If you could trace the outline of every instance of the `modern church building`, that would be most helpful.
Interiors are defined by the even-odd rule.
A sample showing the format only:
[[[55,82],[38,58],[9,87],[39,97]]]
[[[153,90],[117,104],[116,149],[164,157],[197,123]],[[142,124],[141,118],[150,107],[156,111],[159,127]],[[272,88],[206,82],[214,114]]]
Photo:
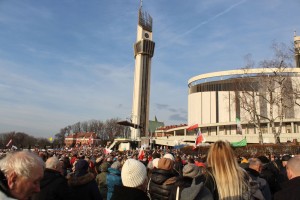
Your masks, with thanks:
[[[192,144],[195,140],[196,136],[196,131],[187,131],[188,127],[196,124],[200,129],[205,138],[206,142],[213,142],[221,139],[225,139],[231,142],[236,142],[241,140],[246,137],[248,143],[275,143],[277,139],[281,142],[294,141],[300,141],[300,100],[298,100],[300,84],[300,68],[299,64],[300,48],[300,37],[295,35],[294,39],[296,68],[290,68],[285,67],[269,68],[243,69],[208,73],[195,76],[189,79],[188,84],[188,122],[189,126],[179,127],[162,128],[157,130],[155,136],[155,140],[156,144],[173,146],[186,143]],[[278,138],[274,137],[274,133],[279,133]]]

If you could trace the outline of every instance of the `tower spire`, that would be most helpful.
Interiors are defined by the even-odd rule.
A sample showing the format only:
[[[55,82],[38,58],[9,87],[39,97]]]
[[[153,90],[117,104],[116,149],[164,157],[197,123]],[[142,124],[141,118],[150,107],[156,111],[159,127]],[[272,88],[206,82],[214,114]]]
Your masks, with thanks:
[[[140,0],[140,9],[142,9],[143,0]]]

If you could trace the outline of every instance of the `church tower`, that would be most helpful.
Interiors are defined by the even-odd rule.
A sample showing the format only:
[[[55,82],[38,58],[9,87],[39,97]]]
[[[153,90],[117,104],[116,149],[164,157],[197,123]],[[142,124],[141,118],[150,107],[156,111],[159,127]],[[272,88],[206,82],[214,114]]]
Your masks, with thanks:
[[[151,66],[151,60],[153,56],[155,44],[152,40],[152,17],[147,13],[142,11],[142,4],[139,9],[138,18],[137,35],[137,39],[134,45],[135,68],[134,75],[133,101],[131,120],[135,127],[131,129],[131,139],[138,140],[142,137],[148,136],[149,118],[149,112],[150,90]]]

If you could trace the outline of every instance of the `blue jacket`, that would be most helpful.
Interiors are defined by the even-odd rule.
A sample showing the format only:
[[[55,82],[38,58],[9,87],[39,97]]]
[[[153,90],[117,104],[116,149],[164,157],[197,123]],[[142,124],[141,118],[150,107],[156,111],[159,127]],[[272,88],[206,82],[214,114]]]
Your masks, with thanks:
[[[114,191],[114,186],[117,185],[122,185],[121,175],[121,171],[113,168],[108,168],[108,173],[106,179],[108,191],[107,194],[107,200],[110,200]]]

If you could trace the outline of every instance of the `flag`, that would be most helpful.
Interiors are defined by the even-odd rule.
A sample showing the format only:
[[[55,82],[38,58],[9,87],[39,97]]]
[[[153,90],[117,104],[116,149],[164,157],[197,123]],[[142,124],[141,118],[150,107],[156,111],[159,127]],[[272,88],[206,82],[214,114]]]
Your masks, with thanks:
[[[237,116],[236,120],[237,128],[237,134],[241,134],[242,136],[242,127],[240,121],[240,120]]]
[[[202,133],[201,132],[200,128],[198,128],[197,136],[195,142],[195,146],[197,146],[203,142],[205,142],[205,139]]]
[[[12,143],[12,139],[10,139],[6,146],[7,147],[11,145]]]
[[[198,128],[198,124],[195,124],[187,128],[187,131],[190,131]]]
[[[48,138],[49,142],[52,142],[54,140],[52,139],[54,138],[50,137]]]
[[[232,142],[230,143],[232,147],[243,147],[247,145],[247,143],[246,136],[245,138],[238,142]]]
[[[104,149],[104,154],[109,154],[113,151],[107,148]]]
[[[145,153],[143,148],[141,148],[138,155],[138,160],[143,160]]]

